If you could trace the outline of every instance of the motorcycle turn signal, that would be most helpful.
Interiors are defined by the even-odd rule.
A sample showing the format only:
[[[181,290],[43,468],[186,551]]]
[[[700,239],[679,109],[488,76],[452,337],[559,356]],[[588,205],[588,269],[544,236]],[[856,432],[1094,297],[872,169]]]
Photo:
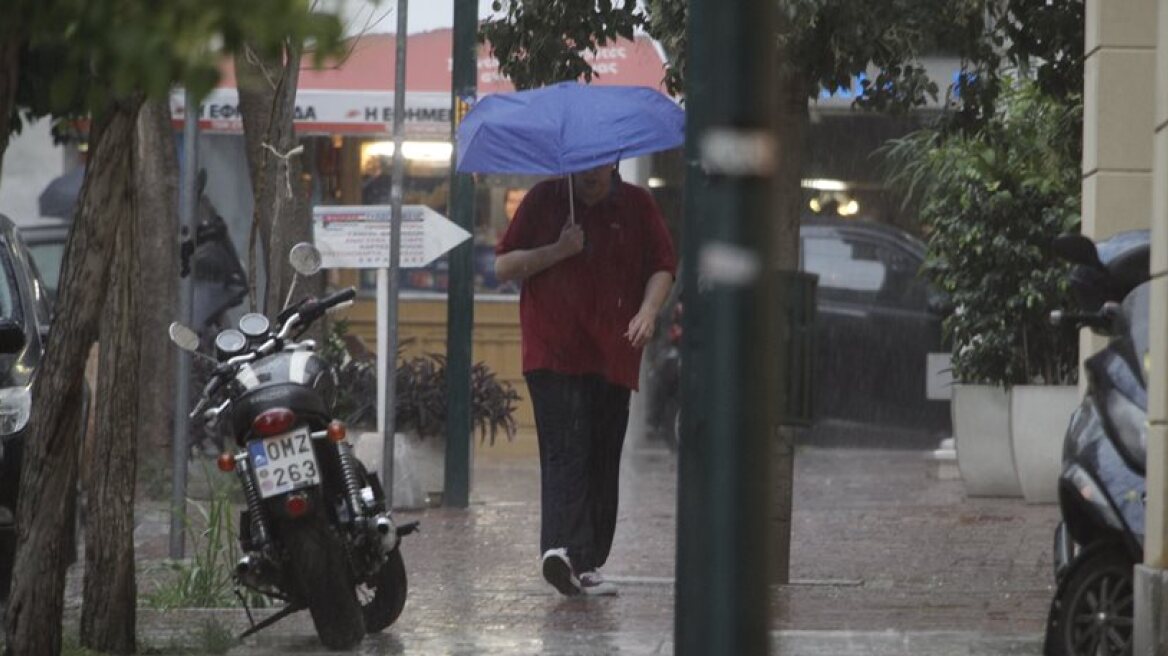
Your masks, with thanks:
[[[235,455],[228,451],[220,454],[217,459],[217,465],[219,470],[223,472],[232,472],[235,468]]]
[[[344,440],[347,434],[347,428],[344,422],[337,420],[333,420],[328,424],[327,431],[327,436],[331,442],[338,443]]]

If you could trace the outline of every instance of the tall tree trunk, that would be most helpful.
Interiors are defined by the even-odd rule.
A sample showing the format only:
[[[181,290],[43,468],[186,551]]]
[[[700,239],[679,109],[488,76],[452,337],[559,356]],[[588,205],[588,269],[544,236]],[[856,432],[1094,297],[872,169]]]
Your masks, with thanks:
[[[249,242],[246,247],[251,311],[260,311],[264,303],[259,286],[260,273],[267,281],[268,275],[266,260],[267,246],[270,240],[272,195],[275,189],[266,171],[270,152],[263,147],[265,143],[270,143],[268,135],[277,103],[277,97],[283,84],[280,61],[275,59],[263,59],[250,47],[235,55],[234,63],[247,158],[253,197],[253,220],[249,235]]]
[[[32,389],[33,404],[22,470],[17,517],[18,539],[12,588],[6,613],[7,653],[23,656],[54,656],[60,652],[64,586],[68,555],[65,551],[70,499],[75,494],[78,465],[80,408],[82,403],[84,366],[90,348],[96,339],[107,288],[110,258],[119,226],[134,214],[133,144],[141,98],[116,100],[95,120],[90,161],[81,194],[80,208],[65,249],[56,315],[44,358]]]
[[[773,266],[781,272],[794,271],[798,267],[799,228],[802,205],[801,180],[807,151],[808,101],[806,80],[797,72],[784,67],[778,78],[778,115],[776,123],[776,135],[778,158],[775,179],[775,242],[772,246]],[[794,428],[787,426],[776,426],[771,457],[772,478],[770,511],[774,562],[773,569],[774,583],[783,584],[789,582],[793,497],[794,458]],[[788,326],[778,324],[775,328],[782,344],[787,339]],[[788,384],[783,381],[783,390]]]
[[[19,77],[19,42],[14,40],[10,41],[0,40],[0,181],[2,178],[4,155],[10,140],[10,136],[15,126],[10,124],[10,118],[13,114]]]
[[[138,213],[137,230],[139,269],[137,289],[143,302],[138,302],[139,350],[140,354],[139,379],[152,381],[149,385],[140,385],[138,406],[139,456],[146,470],[161,470],[169,465],[169,448],[173,424],[175,381],[173,376],[158,376],[158,363],[169,361],[173,356],[173,347],[166,338],[168,324],[177,318],[178,242],[178,164],[169,104],[164,100],[153,100],[144,104],[139,118],[136,169]]]
[[[136,584],[133,534],[137,435],[139,411],[139,342],[166,343],[160,334],[149,334],[142,340],[138,332],[139,278],[138,217],[135,197],[131,192],[130,212],[118,225],[100,334],[101,353],[97,394],[97,438],[86,460],[89,529],[86,533],[86,555],[81,628],[81,645],[100,651],[122,654],[134,653],[136,646]],[[132,177],[125,184],[133,184]]]
[[[289,155],[299,144],[293,123],[301,55],[301,47],[289,43],[283,61],[259,59],[250,53],[237,56],[235,62],[240,95],[240,108],[247,144],[248,159],[255,200],[253,239],[263,251],[265,279],[261,301],[253,298],[253,306],[270,315],[279,311],[295,276],[287,258],[291,246],[301,241],[311,241],[311,207],[303,180],[305,154]],[[323,273],[297,286],[302,293],[323,289]],[[249,252],[256,258],[257,244],[249,244]],[[254,264],[250,271],[253,286],[257,284]]]

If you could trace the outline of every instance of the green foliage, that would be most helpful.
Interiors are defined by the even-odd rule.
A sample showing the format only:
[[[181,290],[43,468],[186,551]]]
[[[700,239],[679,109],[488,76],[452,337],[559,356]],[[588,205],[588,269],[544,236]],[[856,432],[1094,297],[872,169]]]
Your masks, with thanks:
[[[230,486],[212,484],[210,470],[204,464],[204,474],[212,491],[211,499],[206,505],[193,502],[189,504],[196,510],[200,527],[188,525],[187,530],[193,537],[193,556],[185,561],[172,561],[165,564],[169,580],[145,596],[148,606],[158,609],[235,607],[241,605],[235,593],[234,569],[241,555],[234,518],[236,510],[231,498]],[[244,593],[250,607],[264,607],[268,605],[267,598],[249,591]]]
[[[446,361],[444,356],[432,353],[407,358],[401,353],[410,340],[399,343],[395,386],[396,398],[395,426],[399,430],[415,430],[420,436],[444,434],[447,409]],[[333,412],[355,426],[375,420],[376,397],[376,363],[374,355],[349,334],[347,322],[341,320],[330,325],[325,347],[321,349],[321,356],[333,366],[338,376],[338,393]],[[479,432],[480,440],[494,444],[500,430],[511,440],[517,430],[515,414],[520,397],[511,384],[501,380],[483,361],[472,365],[471,382],[472,427]]]
[[[973,0],[948,0],[954,11],[938,12],[933,0],[891,0],[877,4],[852,0],[792,0],[782,4],[785,21],[792,27],[777,38],[781,61],[808,82],[808,97],[815,97],[821,87],[833,91],[851,89],[854,77],[874,65],[880,70],[877,76],[866,83],[857,102],[864,106],[899,111],[923,104],[927,96],[936,97],[938,87],[925,77],[923,68],[911,63],[922,47],[932,44],[937,33],[979,35],[985,8]],[[502,71],[521,89],[567,79],[591,80],[592,70],[581,52],[599,48],[618,36],[630,37],[636,28],[643,28],[662,43],[669,57],[665,80],[671,91],[680,92],[684,86],[687,44],[687,2],[683,0],[649,0],[640,6],[631,1],[617,5],[611,2],[577,3],[564,1],[495,3],[496,12],[505,10],[501,16],[483,24],[479,37],[489,41]]]
[[[420,436],[444,434],[447,411],[446,359],[443,355],[428,353],[423,355],[400,360],[397,372],[397,425],[402,428],[416,430]],[[493,446],[500,430],[511,440],[517,429],[514,413],[520,397],[509,382],[498,379],[496,374],[482,362],[477,362],[471,368],[471,414],[472,426],[479,433],[480,441],[488,441]]]
[[[783,70],[804,81],[809,98],[816,98],[822,89],[834,92],[850,88],[860,73],[869,76],[855,102],[861,108],[900,113],[922,105],[941,91],[918,63],[922,54],[941,52],[961,57],[964,71],[948,90],[953,110],[949,125],[958,129],[975,129],[991,117],[999,94],[999,70],[1005,65],[1035,68],[1035,76],[1046,93],[1063,98],[1076,95],[1082,84],[1083,2],[1079,0],[1051,3],[1046,0],[885,0],[877,3],[852,0],[785,0],[778,3],[781,29],[776,39],[778,60]],[[592,80],[592,68],[581,54],[642,27],[662,43],[669,59],[664,79],[671,92],[683,91],[687,57],[687,0],[665,0],[583,3],[560,0],[527,1],[497,0],[493,6],[500,15],[482,25],[479,37],[489,41],[504,73],[521,89],[569,79]]]
[[[16,106],[29,116],[82,116],[105,107],[111,99],[139,92],[162,98],[178,83],[202,98],[218,82],[218,66],[224,54],[242,51],[245,46],[255,47],[262,54],[278,54],[287,41],[314,44],[318,60],[338,50],[343,31],[337,16],[311,12],[312,0],[26,0],[7,0],[0,28],[0,43],[15,40],[21,44],[20,81]]]
[[[1077,370],[1077,341],[1075,333],[1052,328],[1048,320],[1050,310],[1068,307],[1067,266],[1052,253],[1051,240],[1060,233],[1077,229],[1080,193],[1078,144],[1081,104],[1059,102],[1042,93],[1035,82],[1006,80],[998,110],[977,133],[947,133],[929,128],[890,143],[884,150],[890,165],[890,181],[920,206],[920,220],[928,231],[928,253],[924,272],[951,297],[955,309],[944,325],[953,344],[954,377],[959,381],[1003,385],[1035,383],[1057,384],[1073,381]]]
[[[597,49],[619,38],[632,39],[635,29],[644,26],[645,19],[633,0],[615,3],[611,0],[600,0],[596,3],[566,2],[507,2],[505,19],[483,23],[479,38],[489,40],[500,63],[500,70],[521,90],[560,81],[581,79],[591,81],[595,73],[583,53],[588,50],[595,54]],[[503,2],[496,0],[492,6],[495,12],[503,11]]]

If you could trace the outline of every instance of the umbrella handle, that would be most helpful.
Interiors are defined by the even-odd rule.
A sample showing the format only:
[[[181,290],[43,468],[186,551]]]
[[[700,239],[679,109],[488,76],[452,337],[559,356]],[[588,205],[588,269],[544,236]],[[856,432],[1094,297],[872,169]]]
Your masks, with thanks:
[[[569,172],[568,176],[569,196],[570,220],[572,225],[576,225],[574,207],[574,197],[573,176]]]

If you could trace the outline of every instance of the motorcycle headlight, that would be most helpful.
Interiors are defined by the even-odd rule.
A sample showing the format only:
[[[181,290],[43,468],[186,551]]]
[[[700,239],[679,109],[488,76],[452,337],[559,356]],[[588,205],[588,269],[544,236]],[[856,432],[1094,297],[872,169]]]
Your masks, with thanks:
[[[23,429],[27,424],[30,416],[31,406],[31,386],[26,386],[18,387],[0,388],[0,435],[11,435]]]

